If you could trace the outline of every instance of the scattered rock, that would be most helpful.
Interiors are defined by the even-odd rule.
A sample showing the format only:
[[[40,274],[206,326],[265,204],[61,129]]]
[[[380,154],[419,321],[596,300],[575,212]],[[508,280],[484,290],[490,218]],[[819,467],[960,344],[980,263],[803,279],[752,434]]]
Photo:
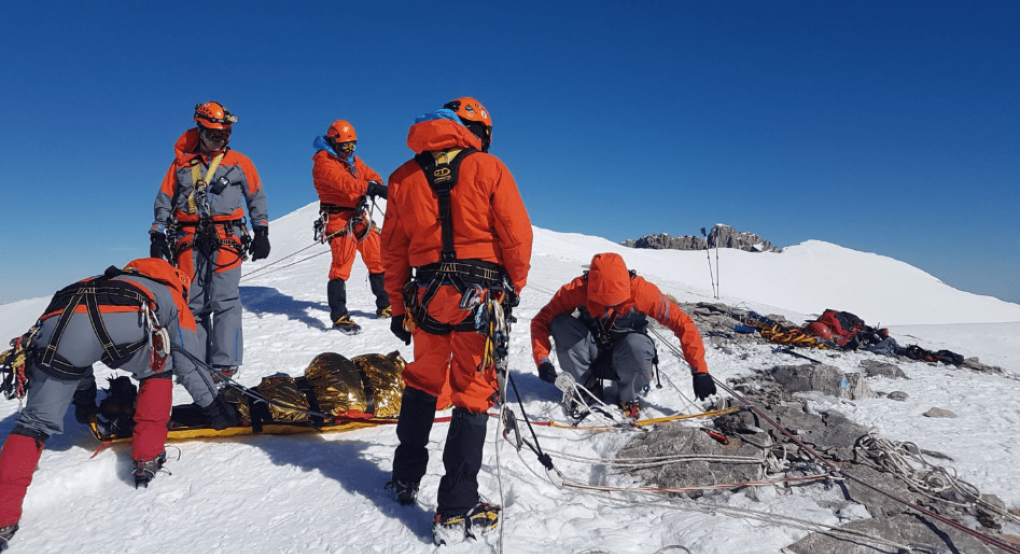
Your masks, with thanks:
[[[910,395],[902,391],[895,391],[888,394],[888,399],[896,401],[906,401]]]
[[[877,360],[862,360],[859,365],[865,369],[865,375],[868,377],[883,376],[891,378],[898,378],[909,379],[903,371],[897,366],[891,363]]]
[[[790,392],[800,392],[817,391],[830,396],[850,399],[873,398],[877,396],[859,374],[844,374],[836,367],[823,364],[805,364],[797,366],[776,366],[772,371],[772,378]]]
[[[956,414],[948,410],[936,407],[934,407],[929,410],[923,414],[924,417],[937,418],[954,418],[958,417]]]
[[[734,439],[725,447],[699,428],[676,425],[664,425],[655,427],[651,432],[639,436],[626,445],[615,457],[618,461],[630,458],[653,458],[673,456],[721,456],[746,459],[751,461],[730,463],[702,461],[679,461],[631,470],[631,473],[652,486],[675,488],[707,486],[722,483],[739,483],[760,479],[764,474],[764,451]],[[685,493],[691,498],[698,498],[705,493],[701,490],[692,490]]]
[[[856,531],[872,537],[880,537],[897,544],[931,545],[935,548],[934,552],[965,552],[969,554],[992,554],[997,551],[992,549],[976,538],[950,527],[942,525],[935,527],[934,523],[922,516],[910,514],[901,514],[893,517],[855,520],[840,527]],[[815,532],[785,548],[784,551],[793,554],[873,554],[877,552],[892,552],[886,547],[876,549],[870,546],[841,540],[822,533]]]

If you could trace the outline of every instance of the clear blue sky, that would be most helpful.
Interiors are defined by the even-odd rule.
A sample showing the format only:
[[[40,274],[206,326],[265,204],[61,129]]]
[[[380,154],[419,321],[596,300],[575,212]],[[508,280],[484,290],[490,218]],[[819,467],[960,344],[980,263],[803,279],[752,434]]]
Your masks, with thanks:
[[[360,136],[357,154],[385,177],[411,155],[404,141],[413,118],[463,94],[479,98],[494,116],[493,151],[513,170],[533,222],[543,228],[603,236],[616,241],[652,233],[697,234],[700,228],[723,222],[786,247],[811,238],[890,256],[921,268],[957,288],[1020,302],[1020,1],[928,2],[512,2],[496,3],[376,2],[16,2],[5,5],[0,35],[0,303],[49,294],[71,281],[147,254],[153,197],[170,162],[174,140],[190,125],[194,104],[215,99],[239,116],[230,145],[252,159],[264,180],[272,219],[316,200],[310,177],[312,140],[337,118],[350,120]]]

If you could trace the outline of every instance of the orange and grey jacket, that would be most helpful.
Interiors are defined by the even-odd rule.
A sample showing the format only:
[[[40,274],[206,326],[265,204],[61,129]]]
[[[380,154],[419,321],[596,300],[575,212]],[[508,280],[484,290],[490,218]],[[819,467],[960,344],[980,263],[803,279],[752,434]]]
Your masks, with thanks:
[[[342,160],[335,155],[322,137],[318,137],[313,145],[318,149],[313,156],[313,182],[323,208],[330,210],[331,220],[339,218],[345,220],[349,219],[360,200],[366,193],[369,181],[383,181],[381,176],[356,156],[351,156],[353,163]]]
[[[453,243],[459,260],[479,260],[498,264],[504,268],[518,293],[525,286],[530,267],[533,233],[529,217],[510,170],[497,157],[477,151],[462,160],[456,185],[451,190],[451,219],[453,223]],[[401,298],[403,285],[410,279],[412,267],[420,267],[440,261],[443,245],[438,198],[416,160],[409,160],[390,176],[387,209],[382,232],[382,257],[386,272],[386,289],[391,298]],[[416,153],[443,151],[471,148],[480,149],[480,140],[459,123],[444,118],[419,122],[410,128],[407,144]],[[394,303],[392,312],[398,316],[406,312],[402,303]]]
[[[196,223],[205,217],[217,222],[243,219],[245,205],[248,210],[249,220],[253,226],[268,226],[267,200],[258,174],[253,164],[246,156],[228,148],[213,175],[205,179],[207,171],[215,156],[199,152],[199,138],[197,128],[185,131],[175,144],[175,158],[162,182],[154,204],[154,222],[149,232],[164,232],[171,221]],[[192,166],[197,164],[207,185],[196,188]]]
[[[594,318],[604,321],[622,321],[635,314],[642,314],[651,317],[668,328],[679,338],[685,359],[695,373],[708,373],[703,342],[693,320],[655,286],[639,276],[628,273],[620,257],[615,254],[602,254],[595,257],[588,275],[578,277],[558,290],[553,297],[532,320],[531,331],[533,354],[536,365],[548,360],[551,348],[550,338],[552,319],[562,314],[569,314],[580,308]],[[619,276],[612,281],[607,280],[595,281],[589,277],[594,273],[600,272],[602,263],[617,264],[623,267],[622,272],[601,272],[600,275],[611,274]],[[612,296],[612,308],[600,301]],[[623,299],[619,304],[614,302]]]

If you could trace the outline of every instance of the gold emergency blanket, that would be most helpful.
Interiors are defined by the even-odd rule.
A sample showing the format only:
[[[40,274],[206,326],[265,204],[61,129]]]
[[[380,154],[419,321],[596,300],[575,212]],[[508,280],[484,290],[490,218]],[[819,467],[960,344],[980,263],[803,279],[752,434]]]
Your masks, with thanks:
[[[282,422],[295,423],[306,422],[310,419],[306,412],[311,408],[303,392],[298,387],[293,377],[283,374],[276,374],[263,378],[257,389],[259,393],[268,400],[267,404],[272,420],[276,422]]]
[[[305,371],[305,376],[323,413],[335,417],[347,415],[357,416],[368,415],[375,417],[395,417],[399,415],[402,392],[404,387],[401,375],[406,363],[397,351],[387,355],[371,354],[359,356],[351,360],[337,353],[324,353],[316,356]]]

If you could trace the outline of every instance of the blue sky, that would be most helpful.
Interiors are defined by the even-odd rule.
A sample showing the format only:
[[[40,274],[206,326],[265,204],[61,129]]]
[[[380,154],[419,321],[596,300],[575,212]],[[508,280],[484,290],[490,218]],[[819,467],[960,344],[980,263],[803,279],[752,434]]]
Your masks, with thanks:
[[[312,140],[335,119],[349,119],[359,132],[358,155],[385,177],[411,155],[404,140],[413,118],[461,95],[475,96],[492,112],[493,150],[513,171],[535,226],[622,240],[652,233],[693,234],[718,222],[756,233],[783,247],[814,238],[903,260],[958,288],[1020,302],[1020,71],[1020,2],[544,2],[540,3],[292,2],[251,3],[25,2],[5,6],[0,36],[0,303],[49,294],[69,282],[146,254],[153,198],[172,157],[172,144],[191,123],[194,104],[215,99],[239,116],[230,146],[252,158],[266,187],[272,219],[316,200],[310,177]]]

